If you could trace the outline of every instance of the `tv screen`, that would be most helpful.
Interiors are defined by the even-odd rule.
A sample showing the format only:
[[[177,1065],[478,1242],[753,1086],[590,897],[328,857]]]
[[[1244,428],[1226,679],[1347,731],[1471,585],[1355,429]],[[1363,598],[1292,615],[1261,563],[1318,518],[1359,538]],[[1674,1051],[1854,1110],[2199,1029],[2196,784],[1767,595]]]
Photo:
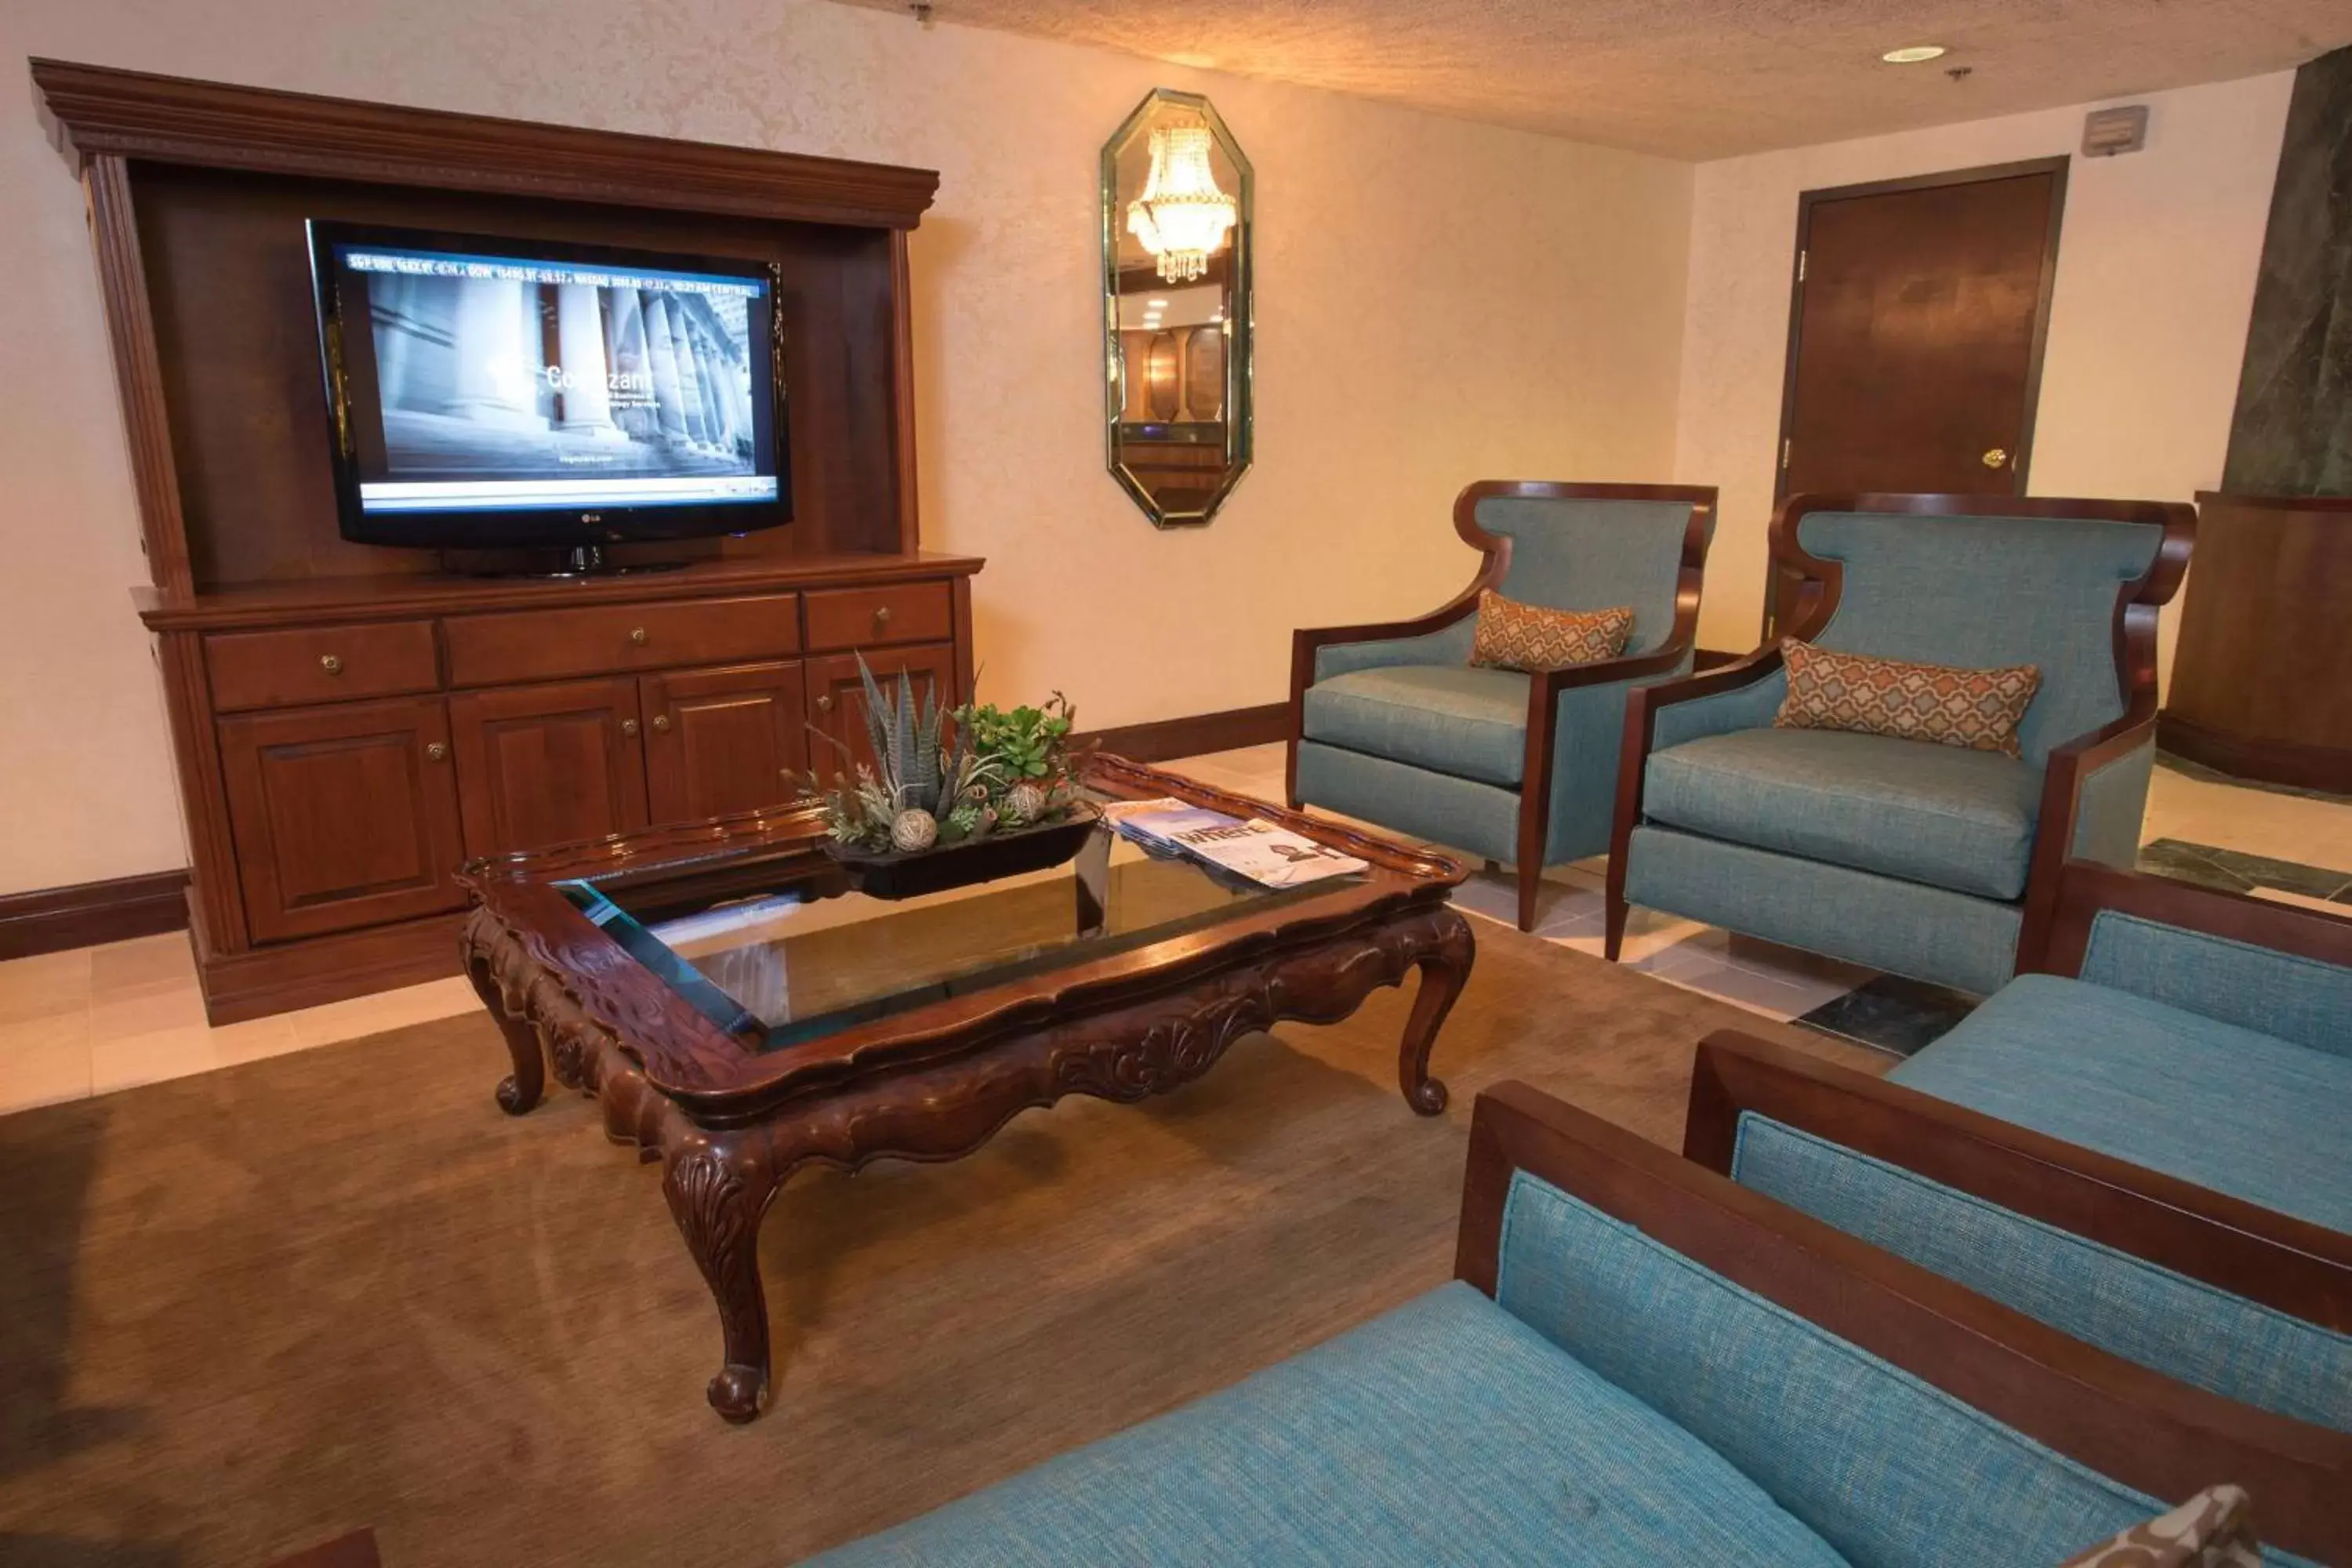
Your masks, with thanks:
[[[343,536],[364,542],[444,547],[563,546],[748,531],[790,520],[789,459],[776,322],[777,279],[767,264],[315,222],[310,226],[322,353],[334,425],[338,496]]]

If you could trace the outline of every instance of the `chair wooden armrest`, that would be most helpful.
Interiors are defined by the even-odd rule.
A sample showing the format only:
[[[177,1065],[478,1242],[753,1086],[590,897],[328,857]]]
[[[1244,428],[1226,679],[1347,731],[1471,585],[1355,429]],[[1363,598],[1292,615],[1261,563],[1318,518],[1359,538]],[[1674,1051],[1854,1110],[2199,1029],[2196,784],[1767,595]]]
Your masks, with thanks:
[[[1718,1031],[1699,1046],[1688,1109],[1685,1156],[1726,1175],[1731,1171],[1740,1114],[1752,1112],[2333,1331],[2352,1331],[2352,1237],[1737,1031]]]
[[[1514,1174],[1522,1170],[1654,1238],[1685,1258],[2096,1471],[2160,1499],[2185,1499],[2225,1475],[2246,1487],[2257,1502],[2266,1541],[2323,1561],[2352,1560],[2352,1516],[2339,1505],[2352,1466],[2352,1436],[2228,1401],[2119,1359],[1806,1215],[1521,1083],[1505,1082],[1481,1094],[1475,1103],[1463,1197],[1455,1275],[1491,1296],[1497,1290],[1503,1212]]]
[[[2338,915],[2082,860],[2068,860],[2053,874],[2052,909],[2041,940],[2030,948],[2021,943],[2019,970],[2073,977],[2080,974],[2088,947],[2093,920],[2102,910],[2112,910],[2156,923],[2352,968],[2352,908]]]

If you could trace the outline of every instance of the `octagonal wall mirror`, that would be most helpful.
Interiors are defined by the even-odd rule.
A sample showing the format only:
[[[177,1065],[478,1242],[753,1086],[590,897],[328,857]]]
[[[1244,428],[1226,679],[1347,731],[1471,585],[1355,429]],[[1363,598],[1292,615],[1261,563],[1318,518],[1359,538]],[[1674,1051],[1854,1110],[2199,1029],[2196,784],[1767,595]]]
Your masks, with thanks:
[[[1170,527],[1207,523],[1251,463],[1251,252],[1254,175],[1249,163],[1206,97],[1163,89],[1150,93],[1104,146],[1100,161],[1107,375],[1108,463],[1112,474],[1156,526]]]

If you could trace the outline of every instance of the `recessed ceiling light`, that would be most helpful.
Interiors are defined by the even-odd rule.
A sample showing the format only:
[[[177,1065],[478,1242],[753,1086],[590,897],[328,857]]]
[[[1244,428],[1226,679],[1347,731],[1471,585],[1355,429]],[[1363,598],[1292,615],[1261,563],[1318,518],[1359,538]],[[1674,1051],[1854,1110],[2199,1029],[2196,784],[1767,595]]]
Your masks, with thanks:
[[[1947,53],[1946,47],[1936,45],[1919,45],[1895,48],[1884,54],[1881,58],[1886,63],[1900,64],[1922,63],[1938,58]]]

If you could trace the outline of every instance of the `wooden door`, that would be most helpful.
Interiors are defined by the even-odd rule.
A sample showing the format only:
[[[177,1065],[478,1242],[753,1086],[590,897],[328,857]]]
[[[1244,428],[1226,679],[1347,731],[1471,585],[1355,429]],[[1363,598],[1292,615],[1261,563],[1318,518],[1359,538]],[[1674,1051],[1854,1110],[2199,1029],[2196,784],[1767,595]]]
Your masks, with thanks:
[[[863,689],[856,655],[838,655],[808,660],[808,686],[814,727],[840,746],[815,741],[815,770],[829,781],[836,772],[850,772],[853,762],[873,763],[872,749],[866,738]],[[951,705],[964,699],[956,687],[953,644],[931,644],[865,650],[865,659],[879,682],[887,683],[894,696],[899,670],[908,674],[919,703],[926,691],[938,690],[941,703]],[[845,758],[840,747],[849,749]]]
[[[354,703],[224,718],[218,724],[227,803],[250,934],[257,942],[307,936],[456,910],[466,901],[454,875],[464,856],[457,788],[444,705],[438,697]]]
[[[501,689],[455,695],[448,700],[467,849],[473,857],[498,854],[628,831],[647,825],[647,793],[636,681],[625,678]]]
[[[641,679],[641,700],[650,732],[645,758],[652,816],[658,823],[691,821],[785,804],[800,792],[792,776],[806,771],[809,757],[802,667],[798,661],[775,661],[648,676]]]
[[[1881,491],[1971,494],[2023,494],[2068,163],[2063,158],[1803,194],[1801,197],[1776,500],[1793,494]]]

